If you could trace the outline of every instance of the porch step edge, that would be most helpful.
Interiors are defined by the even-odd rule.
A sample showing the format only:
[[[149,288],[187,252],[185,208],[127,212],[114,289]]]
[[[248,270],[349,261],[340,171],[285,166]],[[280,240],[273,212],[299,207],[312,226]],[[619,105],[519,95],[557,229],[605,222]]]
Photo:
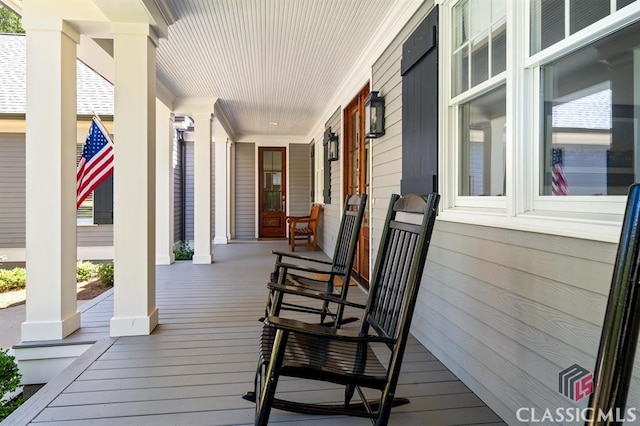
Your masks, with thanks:
[[[81,355],[71,362],[71,364],[58,374],[41,389],[4,420],[3,425],[26,425],[35,419],[40,413],[96,360],[110,347],[119,339],[115,338],[105,338],[92,345]]]

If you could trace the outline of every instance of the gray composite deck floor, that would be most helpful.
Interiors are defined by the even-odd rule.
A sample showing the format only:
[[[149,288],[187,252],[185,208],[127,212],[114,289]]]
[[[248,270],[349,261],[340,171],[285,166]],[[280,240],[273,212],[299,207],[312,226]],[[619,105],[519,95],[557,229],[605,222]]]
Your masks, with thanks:
[[[99,341],[61,374],[44,387],[10,418],[8,424],[59,425],[244,425],[253,423],[254,405],[240,398],[244,392],[252,389],[257,357],[257,342],[261,324],[256,320],[262,315],[266,298],[265,282],[273,265],[272,248],[287,249],[283,242],[230,244],[214,247],[215,264],[210,265],[193,265],[188,261],[157,267],[157,303],[160,313],[160,323],[151,336],[108,338],[108,327],[113,300],[108,294],[82,312],[82,328],[70,339]],[[417,341],[413,338],[405,353],[397,395],[409,397],[412,403],[393,409],[389,425],[453,425],[466,424],[503,425],[503,421]],[[282,391],[301,400],[340,401],[344,393],[341,387],[286,378],[280,385]],[[308,416],[274,410],[269,424],[288,425],[368,425],[369,420],[336,416]],[[365,298],[364,293],[357,287],[352,287],[349,298]]]

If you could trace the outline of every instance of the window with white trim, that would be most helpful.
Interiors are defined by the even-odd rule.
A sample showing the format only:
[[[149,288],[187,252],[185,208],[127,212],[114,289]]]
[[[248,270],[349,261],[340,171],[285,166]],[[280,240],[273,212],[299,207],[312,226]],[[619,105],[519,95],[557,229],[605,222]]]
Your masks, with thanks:
[[[456,205],[478,205],[479,201],[466,197],[481,197],[494,196],[503,197],[506,192],[505,158],[506,142],[505,124],[506,120],[506,33],[506,0],[460,0],[451,7],[451,16],[453,33],[451,37],[451,86],[450,119],[457,135],[457,196]],[[501,200],[493,207],[504,207],[504,200]]]
[[[640,5],[629,6],[635,1],[569,1],[531,0],[530,46],[534,61],[530,68],[536,77],[539,117],[537,125],[538,156],[536,209],[602,213],[622,213],[624,206],[624,198],[630,185],[640,177],[638,145],[640,110],[640,35]]]
[[[628,186],[640,178],[640,5],[637,0],[530,0],[524,1],[443,0],[441,17],[444,29],[448,24],[450,31],[441,31],[442,46],[441,63],[446,97],[441,100],[439,140],[446,177],[440,189],[446,194],[443,219],[594,238],[612,240],[620,234],[617,226],[624,211]]]

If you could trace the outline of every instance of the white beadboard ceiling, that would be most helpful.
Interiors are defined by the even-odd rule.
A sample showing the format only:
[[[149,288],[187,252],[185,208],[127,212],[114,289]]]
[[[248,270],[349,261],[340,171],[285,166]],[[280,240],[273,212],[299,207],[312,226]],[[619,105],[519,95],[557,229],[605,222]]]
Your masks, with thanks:
[[[397,16],[398,11],[411,10],[417,0],[136,0],[92,0],[118,20],[131,11],[138,13],[136,5],[154,3],[168,9],[172,23],[168,30],[168,37],[160,39],[157,55],[157,75],[160,82],[182,105],[205,98],[218,98],[216,110],[222,113],[234,137],[246,139],[256,136],[309,136],[327,108],[338,108],[328,103],[335,98],[343,99],[357,93],[337,93],[366,48]],[[0,0],[5,5],[20,14],[23,0]],[[111,55],[113,44],[99,36],[95,40]],[[90,22],[85,22],[89,31],[93,29]],[[65,0],[67,6],[77,0]],[[372,64],[376,58],[368,58]]]
[[[263,135],[308,136],[323,112],[374,33],[379,22],[383,20],[397,0],[170,0],[176,20],[169,28],[168,38],[161,39],[157,53],[158,78],[177,98],[215,97],[236,137]]]

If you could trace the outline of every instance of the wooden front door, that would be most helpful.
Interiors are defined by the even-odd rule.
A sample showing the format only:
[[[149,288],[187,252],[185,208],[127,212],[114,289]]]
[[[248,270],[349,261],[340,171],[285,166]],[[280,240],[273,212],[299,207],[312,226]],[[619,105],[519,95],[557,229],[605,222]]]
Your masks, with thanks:
[[[364,104],[369,93],[369,85],[367,84],[345,109],[344,115],[345,131],[345,153],[344,157],[345,177],[345,194],[369,194],[369,183],[368,162],[370,146],[370,140],[364,138]],[[368,284],[369,278],[369,253],[370,239],[368,206],[364,213],[354,267],[354,272],[353,276],[363,284]]]
[[[272,148],[260,147],[259,153],[259,237],[264,238],[284,238],[286,234],[286,224],[285,220],[286,212],[286,148]]]

